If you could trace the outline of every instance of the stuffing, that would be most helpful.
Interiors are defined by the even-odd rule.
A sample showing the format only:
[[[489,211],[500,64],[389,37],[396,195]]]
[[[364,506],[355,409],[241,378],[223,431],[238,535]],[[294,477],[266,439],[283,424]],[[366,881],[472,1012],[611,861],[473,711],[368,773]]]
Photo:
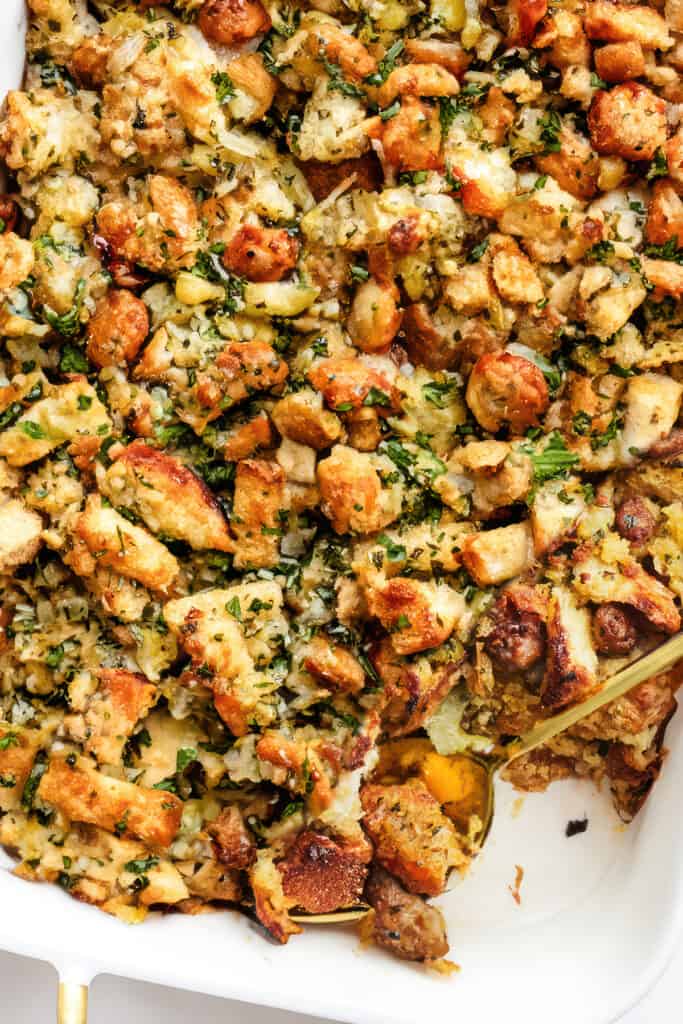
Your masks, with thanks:
[[[140,441],[135,441],[124,449],[102,477],[100,484],[103,492],[117,508],[127,508],[142,518],[152,533],[162,533],[178,540],[184,540],[197,549],[207,548],[222,551],[234,551],[234,543],[222,510],[211,492],[197,475],[176,459]]]
[[[430,965],[448,952],[443,918],[424,898],[442,893],[452,868],[464,872],[487,836],[479,766],[463,758],[492,749],[598,690],[617,668],[680,630],[683,589],[683,331],[679,325],[683,283],[682,0],[534,0],[478,4],[471,0],[321,0],[295,6],[263,0],[29,0],[25,80],[0,113],[0,149],[12,182],[0,199],[0,527],[0,839],[24,879],[59,883],[73,897],[133,923],[156,907],[194,915],[230,903],[285,944],[305,917],[370,906],[362,933],[402,959]],[[661,772],[680,668],[653,679],[511,765],[505,776],[523,789],[543,789],[560,777],[607,779],[618,813],[631,818]]]

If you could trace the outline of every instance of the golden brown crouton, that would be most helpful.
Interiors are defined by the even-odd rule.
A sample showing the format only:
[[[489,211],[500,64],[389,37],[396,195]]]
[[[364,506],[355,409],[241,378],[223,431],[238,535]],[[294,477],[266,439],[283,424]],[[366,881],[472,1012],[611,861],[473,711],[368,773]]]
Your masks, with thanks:
[[[97,771],[90,759],[73,754],[59,753],[51,757],[48,769],[40,783],[38,794],[42,800],[55,806],[70,820],[94,825],[113,833],[136,837],[153,846],[166,847],[174,840],[180,826],[183,804],[177,796],[165,791],[149,789],[107,776]]]
[[[99,367],[120,366],[125,362],[132,363],[149,333],[149,319],[147,309],[143,301],[125,289],[111,289],[100,301],[88,325],[87,355]]]
[[[645,276],[654,289],[653,297],[656,299],[662,295],[670,295],[677,299],[683,296],[683,266],[669,260],[646,258],[641,259],[641,267]]]
[[[587,4],[584,22],[585,29],[589,38],[609,42],[620,42],[634,40],[651,49],[668,49],[673,43],[665,18],[650,6],[621,3],[615,3],[610,0],[596,0]]]
[[[505,6],[505,15],[507,19],[507,31],[506,44],[528,46],[531,42],[537,27],[547,13],[548,5],[547,0],[508,0]]]
[[[0,291],[6,291],[21,283],[29,276],[35,260],[33,245],[27,240],[21,238],[10,231],[0,235]]]
[[[541,301],[544,295],[542,284],[530,260],[520,249],[514,239],[506,238],[496,244],[492,262],[492,275],[499,293],[506,302],[517,303],[535,304]]]
[[[406,37],[405,42],[406,53],[415,61],[428,64],[437,64],[445,68],[458,78],[462,76],[469,65],[471,59],[461,44],[455,41],[445,41],[441,39],[432,38]]]
[[[440,806],[420,780],[412,780],[401,785],[384,786],[368,784],[362,788],[361,797],[364,813],[363,823],[375,847],[375,859],[388,871],[399,878],[410,892],[434,896],[443,892],[451,867],[463,865],[465,859],[459,847],[454,826],[443,813]]]
[[[231,526],[236,539],[234,565],[239,568],[250,567],[264,568],[274,565],[279,560],[279,541],[283,526],[281,511],[285,512],[285,474],[276,463],[252,459],[240,461],[237,467]]]
[[[683,201],[679,196],[669,179],[655,181],[648,207],[648,214],[646,226],[646,236],[649,243],[656,245],[663,245],[674,237],[678,239],[678,245],[683,244]]]
[[[116,765],[120,759],[126,742],[138,721],[147,714],[155,700],[157,689],[145,676],[122,669],[101,669],[99,673],[99,688],[90,700],[83,717],[85,732],[84,750],[94,756],[102,764]]]
[[[388,107],[398,96],[441,97],[456,95],[459,91],[459,85],[457,79],[440,65],[429,63],[410,63],[396,68],[389,74],[386,80],[379,88],[376,95],[376,101],[381,108]]]
[[[101,31],[96,35],[86,37],[74,50],[68,64],[70,70],[80,83],[89,88],[103,85],[106,80],[108,61],[114,47],[114,38]]]
[[[371,277],[357,288],[346,325],[349,334],[354,345],[365,353],[384,352],[389,349],[401,323],[401,314],[398,308],[399,295],[396,286],[389,282],[381,282]]]
[[[377,531],[400,515],[401,501],[400,489],[384,487],[377,467],[385,464],[375,462],[373,455],[358,452],[348,446],[336,445],[329,456],[318,463],[317,471],[322,503],[322,511],[331,520],[334,531],[341,534],[349,532],[360,533]],[[388,472],[393,464],[386,460]]]
[[[370,613],[378,617],[382,624],[391,634],[392,643],[397,653],[405,655],[436,647],[448,639],[464,611],[464,598],[447,585],[421,581],[407,577],[396,576],[380,584],[367,586],[366,596]]]
[[[553,66],[563,69],[574,67],[588,67],[591,59],[591,47],[584,31],[581,15],[561,8],[556,13],[547,17],[534,39],[532,46],[545,49],[549,47],[548,60]]]
[[[248,457],[256,452],[260,448],[270,446],[273,440],[273,434],[268,416],[264,411],[246,422],[237,425],[229,431],[227,441],[223,447],[222,454],[226,461],[239,461]]]
[[[231,342],[219,354],[215,363],[220,373],[220,383],[221,395],[235,403],[242,401],[256,391],[279,388],[287,378],[289,371],[287,363],[279,357],[273,348],[266,342],[255,340],[243,342]]]
[[[18,566],[32,561],[40,549],[42,542],[43,522],[39,514],[29,509],[19,499],[11,499],[0,507],[0,572],[9,573]]]
[[[213,841],[213,846],[217,859],[226,867],[236,870],[244,870],[251,866],[256,859],[256,847],[253,837],[245,825],[242,813],[236,805],[229,805],[224,808],[216,819],[209,825],[207,830]]]
[[[546,668],[542,686],[541,697],[543,705],[554,710],[583,699],[597,686],[597,661],[592,638],[590,616],[586,608],[578,608],[572,594],[565,586],[554,587],[551,595],[547,625],[547,645]]]
[[[524,433],[528,427],[538,425],[539,417],[545,413],[549,403],[548,389],[543,373],[534,363],[520,356],[505,352],[485,354],[478,359],[469,377],[466,394],[467,402],[477,420],[485,430],[496,433],[506,424],[516,434]]]
[[[381,393],[375,396],[377,400],[372,404],[387,415],[396,405],[395,391],[391,383],[383,374],[372,368],[355,356],[340,356],[321,360],[314,365],[308,373],[308,377],[313,386],[322,394],[326,403],[337,412],[347,412],[361,407],[371,391]]]
[[[271,18],[259,0],[205,0],[199,12],[198,24],[206,39],[221,46],[232,47],[239,46],[260,33],[266,33],[271,28]]]
[[[228,72],[230,79],[236,87],[246,93],[253,102],[247,117],[241,117],[244,124],[251,124],[263,118],[271,105],[277,90],[278,80],[265,70],[263,58],[260,53],[244,53],[235,59],[230,61]]]
[[[24,787],[32,768],[37,753],[41,745],[41,733],[37,730],[31,730],[12,726],[6,723],[0,723],[0,811],[8,811],[19,807]]]
[[[229,242],[222,256],[223,262],[227,269],[251,281],[260,282],[270,282],[279,281],[296,266],[299,244],[296,238],[284,229],[268,228],[247,224],[239,229]]]
[[[354,905],[361,898],[367,872],[367,864],[357,858],[356,850],[349,850],[342,844],[318,832],[308,830],[299,834],[286,856],[277,866],[282,876],[283,890],[287,899],[306,912],[314,914],[328,913],[338,909]]]
[[[147,530],[131,523],[112,508],[105,505],[99,495],[92,494],[88,498],[85,508],[74,524],[75,543],[82,542],[92,558],[87,559],[84,552],[77,552],[71,566],[81,575],[90,575],[98,568],[107,567],[129,579],[133,579],[154,590],[167,591],[173,584],[179,572],[179,565],[176,559],[162,543],[149,534]]]
[[[561,150],[536,157],[536,165],[541,172],[551,175],[563,189],[579,199],[586,200],[591,199],[598,192],[599,161],[588,140],[564,122],[558,138]]]
[[[299,934],[302,930],[289,916],[289,911],[293,905],[293,901],[287,898],[283,890],[282,877],[273,861],[273,852],[265,849],[259,852],[257,860],[250,870],[249,879],[255,902],[255,912],[258,919],[276,941],[285,944],[291,935]]]
[[[454,664],[432,670],[426,659],[408,661],[397,653],[389,637],[371,649],[372,663],[382,683],[385,701],[382,711],[382,728],[392,737],[405,736],[422,727],[453,687],[453,671],[458,667]]]
[[[646,67],[644,53],[640,42],[634,41],[611,43],[595,51],[595,64],[598,75],[608,83],[616,83],[638,78],[645,74]]]
[[[365,682],[365,673],[361,665],[349,650],[328,640],[323,634],[317,634],[308,644],[304,660],[304,667],[311,673],[330,685],[332,689],[344,692],[356,693],[363,689]]]
[[[323,400],[320,394],[309,389],[303,389],[287,396],[276,403],[271,412],[272,419],[279,432],[285,437],[318,450],[330,447],[341,436],[341,424],[339,418],[333,413],[323,408]]]
[[[386,160],[401,171],[436,170],[442,166],[441,143],[441,130],[438,109],[413,96],[408,96],[402,101],[400,109],[396,115],[381,123],[379,131]]]
[[[362,42],[340,26],[332,22],[321,21],[311,27],[307,41],[310,52],[315,56],[324,56],[329,62],[338,64],[345,75],[354,80],[362,79],[373,73],[377,68],[376,62]]]
[[[603,155],[618,155],[627,160],[642,161],[652,159],[657,149],[665,145],[667,136],[666,103],[645,86],[633,80],[618,85],[610,91],[598,91],[593,99],[588,116],[588,126],[594,148]]]
[[[477,114],[481,119],[484,125],[482,136],[487,142],[497,146],[504,145],[508,130],[514,122],[517,111],[514,101],[505,95],[501,88],[493,85],[488,91],[484,102],[477,107]]]
[[[198,476],[175,458],[149,446],[141,441],[135,441],[122,451],[107,472],[105,484],[106,492],[114,504],[132,509],[140,515],[152,532],[165,534],[175,539],[184,540],[197,549],[233,550],[234,544],[220,506],[209,489]]]
[[[525,522],[470,535],[465,538],[463,545],[463,563],[478,585],[483,586],[497,585],[520,574],[530,567],[533,560],[533,549],[529,525]]]

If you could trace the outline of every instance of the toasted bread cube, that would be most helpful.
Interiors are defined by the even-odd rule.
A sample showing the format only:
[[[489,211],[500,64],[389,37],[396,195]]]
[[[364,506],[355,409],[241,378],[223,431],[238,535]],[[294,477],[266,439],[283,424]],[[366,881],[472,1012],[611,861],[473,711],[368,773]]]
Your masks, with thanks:
[[[459,846],[454,825],[443,813],[439,804],[420,780],[412,780],[403,784],[386,786],[367,784],[361,791],[361,800],[364,812],[363,824],[374,845],[376,860],[388,871],[400,879],[409,891],[435,897],[443,891],[451,868],[464,866],[466,860]]]
[[[99,763],[112,765],[119,763],[126,742],[132,733],[137,723],[151,708],[156,698],[157,688],[142,675],[122,669],[101,669],[99,673],[99,688],[90,700],[82,720],[85,731],[84,749],[88,753],[94,755]]]
[[[589,110],[588,125],[593,146],[600,154],[622,156],[625,160],[647,161],[653,158],[657,149],[665,145],[667,138],[666,102],[645,86],[635,81],[626,81],[610,91],[597,91]]]
[[[656,298],[662,295],[670,295],[677,299],[683,297],[683,267],[673,261],[660,259],[655,259],[644,257],[641,262],[642,270],[648,281],[654,288],[654,297]]]
[[[273,433],[268,415],[262,412],[253,418],[232,428],[222,451],[223,457],[228,461],[239,461],[253,455],[260,447],[269,447],[273,440]]]
[[[635,376],[629,380],[626,395],[626,409],[622,433],[619,441],[621,454],[621,461],[626,464],[633,463],[640,452],[646,452],[655,444],[668,436],[677,420],[683,398],[683,385],[668,375],[650,372]]]
[[[111,423],[106,408],[99,399],[94,389],[84,377],[69,383],[49,388],[47,395],[30,406],[14,425],[0,433],[0,456],[5,458],[10,466],[22,467],[45,456],[65,442],[88,436],[104,439],[111,431]]]
[[[537,157],[535,163],[540,171],[553,177],[562,189],[581,200],[591,199],[597,193],[600,168],[599,161],[588,140],[574,129],[565,121],[559,134],[560,150]]]
[[[207,830],[213,841],[215,855],[222,865],[235,870],[243,870],[251,866],[256,861],[256,847],[253,836],[244,823],[244,816],[237,805],[227,805],[221,812],[218,817],[209,825]]]
[[[135,441],[124,450],[108,470],[102,487],[114,505],[130,508],[141,516],[152,533],[163,533],[175,539],[184,540],[196,549],[211,549],[230,552],[235,548],[222,509],[211,491],[196,474],[177,459],[140,441]]]
[[[598,75],[607,82],[612,83],[622,82],[644,76],[646,69],[645,57],[640,42],[634,41],[611,43],[595,51],[595,64]]]
[[[96,770],[90,759],[72,754],[59,753],[52,756],[47,771],[41,780],[38,790],[39,798],[55,806],[70,820],[94,825],[113,833],[121,833],[125,823],[125,835],[136,837],[153,846],[166,847],[173,841],[179,829],[184,804],[176,795],[165,791],[145,789],[134,784],[109,777]]]
[[[11,232],[0,234],[0,292],[8,291],[25,280],[29,275],[35,261],[34,249],[32,243]]]
[[[392,645],[399,654],[406,655],[436,647],[446,641],[465,612],[465,602],[462,596],[446,584],[420,581],[409,577],[397,576],[376,586],[372,584],[367,587],[366,594],[369,610],[391,634]]]
[[[333,643],[322,634],[315,635],[308,645],[304,659],[304,667],[310,672],[332,688],[344,692],[356,693],[363,689],[365,682],[365,673],[361,665],[351,652],[340,645]]]
[[[399,516],[401,508],[402,490],[400,484],[384,487],[378,469],[392,475],[396,469],[388,458],[367,453],[358,452],[348,446],[336,445],[329,456],[318,463],[317,472],[322,501],[322,511],[331,520],[333,528],[339,534],[351,532],[365,533],[379,530]]]
[[[250,870],[249,879],[254,896],[256,916],[274,939],[282,944],[286,943],[291,935],[298,934],[303,930],[289,917],[289,911],[295,903],[284,894],[282,875],[274,863],[272,850],[264,849],[259,851],[257,860]]]
[[[492,262],[492,275],[497,288],[502,298],[508,302],[534,304],[542,300],[544,295],[542,284],[530,260],[520,249],[514,240],[506,238],[496,246]]]
[[[577,481],[551,480],[542,485],[536,492],[531,512],[531,522],[536,556],[540,557],[560,545],[571,531],[586,508],[586,503],[582,488]]]
[[[339,356],[324,359],[316,363],[308,373],[308,378],[313,385],[323,396],[326,403],[336,412],[348,412],[361,408],[371,390],[380,392],[384,398],[383,402],[375,403],[378,409],[383,408],[387,415],[395,404],[395,395],[391,382],[381,373],[356,356]]]
[[[279,543],[283,524],[280,511],[286,515],[285,502],[285,475],[280,466],[275,463],[252,459],[241,461],[237,467],[231,524],[236,539],[234,565],[238,568],[253,567],[260,568],[272,566],[279,560]]]
[[[0,722],[0,811],[9,811],[19,808],[24,787],[32,768],[37,753],[41,745],[41,735],[39,731],[21,728]]]
[[[597,685],[598,660],[593,644],[590,615],[587,609],[578,607],[572,594],[566,587],[559,586],[552,589],[547,626],[547,645],[546,668],[541,691],[541,699],[544,706],[553,709],[557,709],[585,698]]]
[[[598,0],[587,4],[584,22],[585,31],[590,39],[614,42],[637,41],[644,47],[652,49],[667,49],[673,45],[666,19],[650,6],[611,2],[611,0]]]
[[[497,585],[520,574],[530,567],[533,557],[532,539],[529,524],[525,522],[470,535],[463,540],[463,564],[479,586]]]
[[[330,447],[341,435],[341,422],[335,414],[323,408],[323,399],[321,394],[310,389],[303,389],[287,396],[276,403],[271,414],[275,426],[282,435],[298,443],[307,445],[317,450]]]
[[[677,238],[679,246],[683,244],[683,201],[679,196],[669,179],[665,179],[656,181],[650,198],[646,228],[646,236],[649,243],[656,245],[666,244],[671,238]]]
[[[387,161],[402,171],[435,170],[442,165],[441,146],[441,131],[437,108],[428,105],[416,96],[407,96],[403,101],[397,114],[388,120],[379,123],[378,128]]]
[[[312,914],[328,913],[338,909],[354,905],[361,898],[367,872],[367,865],[351,850],[323,834],[310,830],[299,834],[286,856],[277,866],[282,876],[282,883],[285,897],[301,909]]]
[[[647,572],[633,558],[625,558],[616,565],[606,564],[601,558],[590,556],[576,563],[574,573],[574,588],[581,598],[600,604],[611,602],[629,605],[646,618],[653,628],[661,632],[674,633],[681,627],[681,616],[676,606],[674,594],[662,583]]]
[[[82,574],[94,573],[98,568],[107,567],[127,578],[135,580],[151,589],[165,592],[172,586],[179,573],[179,565],[176,559],[161,542],[152,537],[147,530],[131,523],[114,509],[103,504],[101,497],[94,494],[89,496],[84,510],[77,519],[74,526],[74,534],[85,546],[92,557],[92,567],[88,573],[88,560],[79,559],[79,569],[73,562],[71,566]]]
[[[19,500],[11,499],[0,507],[0,572],[7,573],[18,566],[33,560],[42,544],[43,523],[41,517],[35,512],[29,509]]]

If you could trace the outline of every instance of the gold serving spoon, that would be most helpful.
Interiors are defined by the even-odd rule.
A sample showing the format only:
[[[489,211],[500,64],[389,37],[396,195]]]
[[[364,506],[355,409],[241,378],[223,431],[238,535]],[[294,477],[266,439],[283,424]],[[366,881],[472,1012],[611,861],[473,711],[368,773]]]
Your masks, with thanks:
[[[573,707],[545,720],[509,744],[495,747],[487,755],[475,755],[464,752],[449,756],[437,754],[428,739],[392,740],[380,747],[380,761],[373,775],[379,781],[390,783],[404,780],[411,775],[421,777],[434,797],[441,802],[447,815],[466,830],[468,814],[477,814],[483,824],[475,841],[481,846],[487,835],[493,818],[494,796],[494,777],[498,770],[523,755],[546,743],[607,704],[624,695],[637,685],[670,668],[683,657],[683,633],[679,633],[646,655],[630,664],[610,678],[600,691]],[[359,920],[369,911],[367,906],[360,905],[321,915],[292,914],[295,920],[308,924],[336,924]]]

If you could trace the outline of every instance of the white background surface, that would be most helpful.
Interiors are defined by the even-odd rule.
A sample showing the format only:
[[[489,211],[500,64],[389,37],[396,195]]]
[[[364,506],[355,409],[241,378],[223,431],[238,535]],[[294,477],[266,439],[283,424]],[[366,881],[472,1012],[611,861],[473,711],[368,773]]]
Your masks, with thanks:
[[[243,1004],[110,977],[101,977],[95,980],[91,993],[89,1024],[157,1024],[160,1020],[166,1024],[323,1024],[317,1019],[284,1012],[261,1009]],[[0,952],[0,1017],[8,1024],[51,1024],[54,1020],[57,978],[54,971],[47,965]],[[619,1024],[651,1024],[674,1021],[680,1002],[680,980],[683,975],[683,946],[652,994],[622,1020]],[[519,1024],[511,1013],[507,1019],[509,1024]],[[225,969],[230,970],[229,960]]]

